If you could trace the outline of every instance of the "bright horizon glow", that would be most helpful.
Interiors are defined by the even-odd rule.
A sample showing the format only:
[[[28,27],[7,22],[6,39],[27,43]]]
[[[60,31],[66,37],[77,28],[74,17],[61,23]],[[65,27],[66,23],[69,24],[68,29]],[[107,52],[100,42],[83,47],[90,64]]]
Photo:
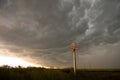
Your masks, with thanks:
[[[19,66],[26,67],[30,66],[39,67],[39,65],[34,64],[23,60],[19,58],[12,57],[4,56],[0,56],[0,66],[5,65],[11,66],[14,67]]]

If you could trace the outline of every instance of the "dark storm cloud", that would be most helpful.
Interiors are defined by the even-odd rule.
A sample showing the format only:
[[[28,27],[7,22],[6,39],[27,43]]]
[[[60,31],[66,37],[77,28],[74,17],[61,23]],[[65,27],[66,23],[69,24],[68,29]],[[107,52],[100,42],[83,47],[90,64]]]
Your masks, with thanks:
[[[17,56],[29,58],[33,59],[36,63],[48,66],[70,66],[71,60],[71,58],[69,46],[73,41],[76,41],[81,49],[79,52],[82,53],[77,55],[81,57],[81,54],[88,54],[90,50],[89,59],[90,58],[97,57],[99,57],[100,52],[99,47],[101,48],[102,47],[107,46],[106,50],[110,53],[111,49],[114,51],[115,55],[111,53],[113,57],[116,57],[116,55],[119,55],[119,48],[115,49],[113,45],[118,43],[118,47],[120,45],[119,40],[120,42],[120,36],[119,38],[120,32],[120,22],[119,24],[120,18],[119,20],[120,14],[119,15],[120,8],[120,4],[119,0],[28,0],[0,0],[0,37],[1,47],[7,49],[12,53]],[[108,64],[111,65],[114,63],[114,59],[107,59],[112,61]],[[94,54],[97,56],[94,56],[90,55],[91,54],[95,52],[97,50],[99,51]],[[104,56],[110,56],[106,53],[102,52],[106,55]],[[81,60],[81,61],[86,59],[86,57]],[[108,45],[113,46],[109,48]],[[117,57],[115,61],[119,60],[118,59]],[[90,61],[93,62],[92,58]],[[6,45],[10,45],[9,47]],[[116,66],[120,66],[119,64]],[[78,63],[79,65],[79,60]]]
[[[40,2],[36,0],[36,1],[29,2],[29,4],[25,1],[22,0],[21,3],[25,3],[23,5],[19,6],[15,6],[19,8],[17,9],[16,8],[13,14],[5,13],[7,14],[2,16],[2,17],[4,20],[1,25],[1,34],[3,34],[4,38],[7,38],[4,40],[11,41],[9,42],[13,43],[26,46],[31,46],[30,42],[31,44],[32,42],[32,46],[35,47],[37,46],[37,48],[55,47],[59,47],[65,45],[63,44],[68,44],[66,36],[70,36],[69,32],[69,28],[68,26],[64,27],[63,22],[64,24],[64,16],[62,19],[61,16],[57,15],[58,12],[57,11],[58,8],[55,6],[59,3],[54,3],[53,4],[54,0],[52,2],[42,1]],[[59,36],[64,37],[57,40],[57,37]],[[24,10],[20,9],[23,6],[27,6],[22,8]],[[51,41],[49,44],[45,42],[48,42]],[[56,45],[59,43],[61,43],[60,45]],[[49,6],[46,6],[46,2],[47,4]],[[34,10],[34,6],[35,6],[35,8],[36,10]],[[33,6],[33,7],[29,7],[29,6]],[[68,28],[68,32],[66,31]],[[64,39],[64,43],[62,42]],[[7,11],[5,10],[4,10],[2,11]],[[37,3],[39,2],[40,4]],[[41,45],[38,44],[40,43]],[[34,4],[32,3],[34,2]],[[17,1],[16,2],[17,4]],[[53,6],[55,7],[52,7]],[[54,9],[55,8],[57,9]],[[6,24],[7,23],[9,24]]]

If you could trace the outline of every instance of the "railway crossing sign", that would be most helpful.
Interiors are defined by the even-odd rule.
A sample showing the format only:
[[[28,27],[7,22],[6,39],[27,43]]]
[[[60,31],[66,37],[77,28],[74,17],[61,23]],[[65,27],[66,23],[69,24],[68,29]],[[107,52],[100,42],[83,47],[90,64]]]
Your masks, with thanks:
[[[73,42],[70,46],[73,57],[73,64],[74,70],[74,74],[76,74],[76,50],[80,50],[79,49],[77,46],[76,42]]]

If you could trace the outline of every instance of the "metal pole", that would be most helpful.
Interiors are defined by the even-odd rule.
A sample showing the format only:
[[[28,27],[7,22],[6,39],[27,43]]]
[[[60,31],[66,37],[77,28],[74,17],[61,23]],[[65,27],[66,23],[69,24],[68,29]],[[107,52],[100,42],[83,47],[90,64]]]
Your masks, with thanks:
[[[75,76],[76,74],[76,52],[74,50],[73,55],[73,61],[74,71]]]

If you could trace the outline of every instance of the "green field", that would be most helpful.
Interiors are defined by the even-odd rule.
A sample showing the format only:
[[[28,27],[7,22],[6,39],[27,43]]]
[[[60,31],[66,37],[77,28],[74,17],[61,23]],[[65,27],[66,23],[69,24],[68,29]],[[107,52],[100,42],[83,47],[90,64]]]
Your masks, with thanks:
[[[77,70],[77,74],[75,76],[73,73],[73,69],[52,69],[38,68],[32,67],[24,68],[18,67],[14,68],[10,67],[0,67],[0,80],[120,80],[120,70],[118,69],[81,69]]]

